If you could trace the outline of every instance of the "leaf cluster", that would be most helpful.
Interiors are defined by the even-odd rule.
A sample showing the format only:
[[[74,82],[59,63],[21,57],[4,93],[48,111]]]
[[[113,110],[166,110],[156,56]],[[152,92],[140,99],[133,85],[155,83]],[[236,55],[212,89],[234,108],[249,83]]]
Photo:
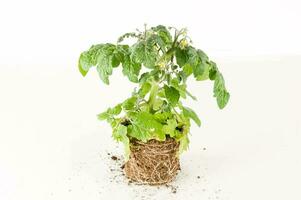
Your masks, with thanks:
[[[151,139],[163,141],[168,137],[174,138],[180,142],[180,152],[188,148],[189,141],[188,136],[191,120],[200,126],[201,122],[198,116],[192,109],[187,107],[182,104],[181,99],[190,98],[197,100],[187,89],[187,81],[189,77],[193,77],[198,81],[210,80],[214,82],[213,93],[218,105],[220,109],[224,108],[228,102],[230,97],[229,93],[226,88],[224,79],[214,62],[210,60],[202,50],[194,48],[190,39],[187,35],[186,29],[177,30],[177,29],[160,25],[155,27],[146,28],[142,31],[127,33],[121,36],[118,40],[116,44],[109,43],[94,45],[88,50],[81,53],[78,66],[82,75],[85,76],[92,67],[96,67],[98,73],[100,78],[105,84],[109,84],[109,77],[113,72],[113,68],[122,67],[122,72],[130,81],[138,84],[138,89],[134,91],[130,97],[119,104],[98,115],[99,120],[106,120],[111,124],[113,131],[113,138],[125,144],[127,155],[129,151],[130,139],[136,139],[145,142]],[[125,39],[130,37],[134,38],[136,42],[133,45],[123,44]]]

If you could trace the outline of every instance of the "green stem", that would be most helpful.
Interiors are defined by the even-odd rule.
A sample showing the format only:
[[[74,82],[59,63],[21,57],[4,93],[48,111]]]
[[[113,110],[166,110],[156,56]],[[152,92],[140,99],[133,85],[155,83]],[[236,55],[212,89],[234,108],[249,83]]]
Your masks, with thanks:
[[[153,105],[155,101],[159,87],[158,83],[157,82],[153,82],[152,84],[152,88],[151,89],[149,98],[148,103],[150,107],[151,111],[153,109]]]

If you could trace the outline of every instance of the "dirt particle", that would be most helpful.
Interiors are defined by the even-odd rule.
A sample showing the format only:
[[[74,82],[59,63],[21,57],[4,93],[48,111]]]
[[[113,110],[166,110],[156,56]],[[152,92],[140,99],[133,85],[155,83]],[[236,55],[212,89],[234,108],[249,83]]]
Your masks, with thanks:
[[[206,150],[205,146],[203,149],[204,150]]]
[[[177,188],[173,186],[171,186],[171,192],[175,194],[176,192],[177,194]]]
[[[116,156],[111,156],[111,159],[115,161],[118,159]]]
[[[200,176],[197,176],[198,179],[200,179]]]

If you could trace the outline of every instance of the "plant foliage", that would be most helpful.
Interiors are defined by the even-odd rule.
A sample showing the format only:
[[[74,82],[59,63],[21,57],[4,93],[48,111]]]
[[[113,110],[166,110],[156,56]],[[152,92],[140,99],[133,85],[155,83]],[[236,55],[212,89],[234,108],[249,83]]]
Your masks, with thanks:
[[[105,84],[109,84],[109,77],[112,73],[114,68],[122,67],[122,71],[129,81],[139,84],[137,91],[136,89],[128,99],[98,115],[99,120],[106,120],[111,124],[113,131],[113,138],[118,141],[124,143],[127,157],[129,153],[130,140],[135,138],[144,142],[153,139],[163,141],[168,137],[174,138],[180,142],[180,152],[187,149],[189,142],[188,135],[190,127],[190,121],[192,120],[200,127],[201,121],[197,115],[192,109],[182,105],[181,99],[189,97],[195,100],[197,99],[187,90],[186,82],[188,78],[192,76],[198,81],[210,80],[214,82],[213,93],[219,108],[223,109],[229,101],[230,95],[225,86],[224,78],[213,61],[212,62],[203,51],[192,46],[192,43],[187,34],[185,29],[178,30],[174,28],[161,25],[140,31],[128,33],[121,36],[118,40],[116,44],[109,43],[94,45],[88,50],[81,53],[78,64],[79,70],[84,77],[92,67],[96,67],[98,73],[100,78]],[[136,42],[131,45],[123,44],[124,40],[130,37],[134,38]],[[140,73],[143,67],[146,72]]]

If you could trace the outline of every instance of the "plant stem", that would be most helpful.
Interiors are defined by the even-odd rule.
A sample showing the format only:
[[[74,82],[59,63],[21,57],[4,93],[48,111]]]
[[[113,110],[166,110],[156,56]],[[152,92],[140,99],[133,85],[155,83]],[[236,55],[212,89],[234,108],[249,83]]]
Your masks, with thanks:
[[[152,88],[151,89],[149,98],[148,103],[150,107],[151,111],[153,109],[153,105],[156,98],[159,87],[158,83],[154,81],[152,84]]]

